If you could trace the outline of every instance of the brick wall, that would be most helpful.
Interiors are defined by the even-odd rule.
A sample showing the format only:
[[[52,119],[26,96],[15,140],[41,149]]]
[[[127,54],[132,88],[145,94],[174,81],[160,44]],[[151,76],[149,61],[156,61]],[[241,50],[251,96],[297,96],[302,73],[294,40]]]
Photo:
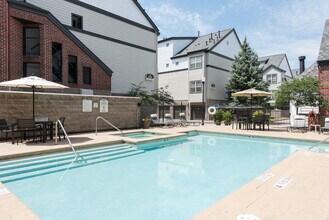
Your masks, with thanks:
[[[8,16],[8,4],[6,0],[0,0],[0,81],[6,81],[8,78],[8,68],[8,58],[7,60],[8,54],[8,30],[7,26]]]
[[[326,100],[329,101],[329,62],[322,62],[320,63],[319,64],[319,70],[318,68],[319,73],[320,89],[320,93],[325,96]],[[320,114],[326,116],[328,116],[329,114],[329,110],[327,109],[320,109]]]
[[[22,11],[14,8],[10,8],[10,79],[22,78],[23,74],[23,62],[40,62],[41,77],[46,79],[52,81],[52,43],[54,42],[62,44],[62,68],[63,84],[72,88],[77,88],[99,90],[111,90],[111,77],[91,58],[78,46],[50,21],[47,17],[29,12]],[[40,27],[40,55],[34,56],[23,56],[23,27]],[[68,55],[78,56],[78,83],[76,84],[68,83]],[[84,67],[91,67],[92,73],[92,85],[87,85],[83,84],[83,76],[82,72]],[[0,37],[0,47],[7,38],[3,33]],[[0,69],[1,81],[4,81],[5,70]],[[3,10],[3,6],[7,1],[1,0],[1,10]],[[1,58],[0,65],[8,62]],[[2,28],[4,24],[3,19],[1,19],[0,24]],[[2,49],[0,53],[4,53]],[[2,11],[0,16],[3,16]],[[1,33],[3,32],[1,27]]]
[[[127,97],[101,96],[88,96],[68,94],[35,93],[35,117],[49,117],[49,120],[54,121],[63,115],[66,118],[65,123],[65,127],[68,132],[95,131],[95,119],[99,116],[103,117],[119,128],[135,128],[140,126],[140,107],[138,107],[139,98]],[[12,92],[0,91],[0,118],[5,118],[8,123],[16,122],[17,118],[32,118],[32,92]],[[108,100],[108,113],[100,113],[98,103],[98,108],[93,108],[91,113],[82,113],[82,99],[89,99],[96,103],[101,99],[105,99]],[[107,129],[110,127],[99,119],[99,129]]]

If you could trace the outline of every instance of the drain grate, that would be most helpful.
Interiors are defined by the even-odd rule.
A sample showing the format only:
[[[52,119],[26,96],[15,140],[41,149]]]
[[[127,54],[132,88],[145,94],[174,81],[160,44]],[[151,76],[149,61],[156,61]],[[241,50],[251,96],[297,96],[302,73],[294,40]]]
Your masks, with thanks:
[[[280,179],[274,186],[278,188],[285,188],[292,180],[292,178],[288,177],[284,177]]]
[[[257,179],[263,182],[263,183],[267,181],[274,176],[274,174],[268,173],[265,174],[260,176],[257,178]]]

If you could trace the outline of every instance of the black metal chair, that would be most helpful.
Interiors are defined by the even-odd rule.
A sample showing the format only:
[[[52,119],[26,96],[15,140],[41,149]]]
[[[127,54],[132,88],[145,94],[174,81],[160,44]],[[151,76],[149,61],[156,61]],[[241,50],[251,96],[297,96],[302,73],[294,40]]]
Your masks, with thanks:
[[[63,135],[63,139],[65,139],[65,135],[63,130],[59,124],[57,124],[58,133],[59,141],[61,141],[61,135]],[[59,120],[63,126],[64,128],[65,117],[60,117]]]
[[[8,137],[8,133],[12,133],[12,131],[9,125],[8,125],[6,120],[4,119],[0,119],[0,131],[5,134],[5,140],[7,143]]]
[[[36,141],[36,133],[39,132],[39,137],[41,141],[42,139],[42,130],[41,126],[36,125],[34,119],[17,119],[17,128],[16,133],[18,133],[20,137],[21,141],[21,143],[23,142],[23,138],[29,139],[31,132],[33,135],[33,141]],[[18,136],[17,138],[17,146],[18,144]]]

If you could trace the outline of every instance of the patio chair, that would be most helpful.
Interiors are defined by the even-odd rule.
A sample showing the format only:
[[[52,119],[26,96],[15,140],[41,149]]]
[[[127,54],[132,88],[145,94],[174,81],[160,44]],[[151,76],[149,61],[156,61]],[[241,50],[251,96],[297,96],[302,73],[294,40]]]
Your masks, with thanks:
[[[42,139],[42,130],[41,126],[36,125],[34,119],[17,119],[17,129],[16,131],[19,135],[21,140],[21,144],[23,141],[23,137],[29,139],[32,132],[33,136],[33,141],[36,141],[36,133],[39,132],[39,137],[41,141]],[[18,144],[18,136],[17,138],[17,146]]]
[[[328,131],[329,129],[329,118],[325,118],[325,122],[324,127],[322,127],[320,128],[320,132],[323,133],[324,131]]]
[[[295,116],[294,121],[293,119],[293,123],[290,127],[289,125],[287,131],[291,131],[295,130],[303,132],[307,131],[308,127],[306,122],[306,118],[303,116],[297,116],[299,115]]]
[[[253,128],[255,131],[257,125],[258,127],[259,125],[259,129],[265,130],[265,123],[267,126],[269,131],[269,115],[267,114],[265,114],[261,116],[255,116],[257,117],[253,118]]]
[[[187,120],[185,114],[186,113],[179,113],[180,121],[183,126],[194,124],[192,125],[201,125],[201,121],[197,120]]]
[[[59,141],[61,141],[61,135],[62,135],[64,140],[65,140],[65,136],[64,132],[59,124],[57,125],[58,133]],[[63,126],[64,128],[65,117],[60,117],[59,120]]]
[[[158,114],[150,114],[151,120],[151,127],[159,126],[162,127],[160,126],[165,126],[166,124],[160,121],[157,115]]]
[[[164,120],[166,125],[167,126],[171,126],[173,127],[179,124],[177,123],[176,123],[170,114],[165,114]]]
[[[6,120],[4,119],[0,119],[0,131],[5,134],[5,140],[7,143],[8,137],[8,133],[12,133],[12,131],[9,125],[8,125]]]

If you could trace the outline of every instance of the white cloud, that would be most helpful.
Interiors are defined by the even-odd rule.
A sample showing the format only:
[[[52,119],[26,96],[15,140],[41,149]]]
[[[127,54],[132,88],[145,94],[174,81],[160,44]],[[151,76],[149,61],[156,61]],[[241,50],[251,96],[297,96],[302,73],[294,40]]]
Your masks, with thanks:
[[[274,6],[263,8],[265,16],[255,26],[243,31],[247,37],[253,48],[257,51],[260,56],[281,53],[287,53],[291,67],[296,69],[298,66],[298,57],[306,54],[306,62],[307,66],[310,65],[317,60],[325,19],[329,17],[327,13],[329,10],[329,2],[326,0],[319,0],[315,4],[313,0],[307,0],[301,1],[294,0],[290,1],[286,1],[275,7]]]
[[[158,26],[162,35],[166,37],[177,36],[186,36],[186,33],[194,32],[196,36],[199,30],[202,34],[207,34],[215,29],[213,25],[209,21],[205,22],[201,15],[199,13],[190,11],[186,11],[180,8],[176,7],[172,4],[166,3],[162,3],[162,4],[148,8],[147,7],[147,11]],[[212,15],[212,19],[215,19],[219,14],[217,13]]]

